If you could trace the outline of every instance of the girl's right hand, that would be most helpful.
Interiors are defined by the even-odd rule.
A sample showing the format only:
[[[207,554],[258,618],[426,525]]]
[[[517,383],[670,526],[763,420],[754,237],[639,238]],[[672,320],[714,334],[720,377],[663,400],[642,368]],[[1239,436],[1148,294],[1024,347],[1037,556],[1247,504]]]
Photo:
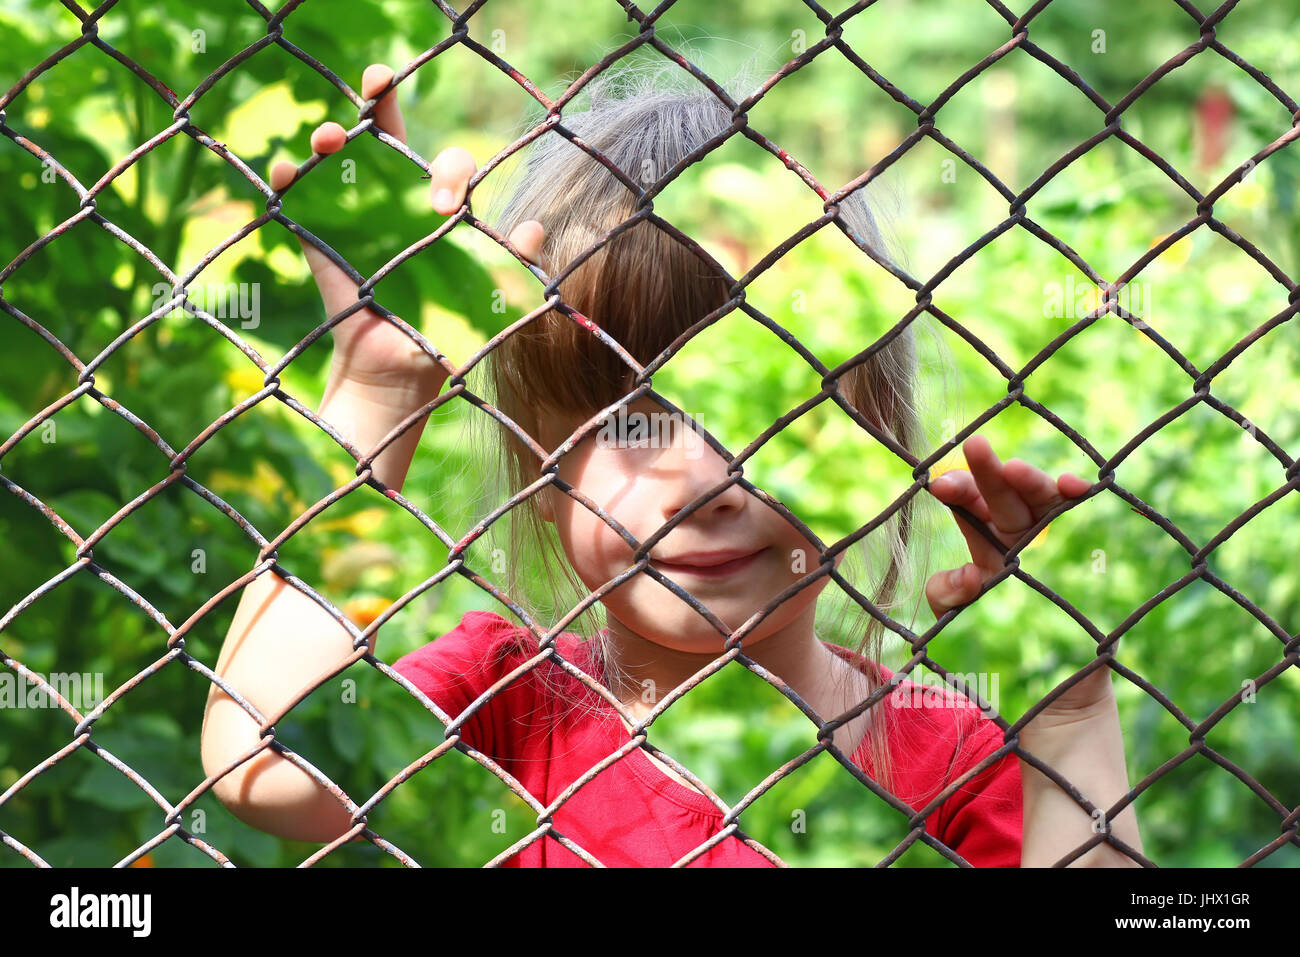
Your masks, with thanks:
[[[444,382],[447,374],[405,332],[365,307],[333,327],[334,347],[332,374],[364,385],[405,387],[424,381]],[[431,201],[436,212],[449,216],[464,205],[468,182],[477,170],[473,156],[460,147],[445,147],[431,163]],[[298,237],[321,296],[327,317],[333,317],[358,299],[358,285],[315,246]],[[390,90],[377,105],[374,114],[377,127],[406,144],[405,124],[394,91]],[[523,256],[536,264],[544,236],[543,226],[534,219],[519,224],[509,238]],[[309,144],[314,152],[329,155],[339,150],[346,142],[346,129],[329,120],[314,130]],[[362,76],[362,97],[372,99],[391,82],[395,71],[382,63],[368,65]],[[282,160],[270,170],[270,187],[279,194],[293,182],[297,172],[295,164]]]

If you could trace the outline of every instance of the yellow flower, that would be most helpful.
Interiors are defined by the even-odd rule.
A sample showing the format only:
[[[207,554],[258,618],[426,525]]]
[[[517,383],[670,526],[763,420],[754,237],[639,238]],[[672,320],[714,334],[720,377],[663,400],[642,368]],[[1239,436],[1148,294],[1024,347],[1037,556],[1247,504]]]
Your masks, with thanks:
[[[264,387],[265,375],[253,364],[242,364],[226,371],[223,378],[228,387],[242,399],[259,391]]]
[[[1156,262],[1173,267],[1178,267],[1186,264],[1190,257],[1193,243],[1190,234],[1178,240],[1165,250],[1157,257]],[[1173,234],[1165,234],[1155,238],[1148,248],[1153,249]]]
[[[1267,191],[1256,179],[1250,178],[1232,189],[1231,194],[1243,207],[1249,209],[1258,206],[1267,199]]]
[[[1077,312],[1077,317],[1082,317],[1090,314],[1101,308],[1104,302],[1104,298],[1101,287],[1095,286],[1090,286],[1082,302],[1078,305]]]
[[[344,531],[363,539],[369,539],[375,536],[389,513],[388,507],[375,506],[358,510],[352,514],[333,517],[322,515],[312,524],[312,528],[317,531],[332,530]],[[354,472],[348,478],[355,478]]]
[[[358,597],[343,603],[342,609],[349,619],[362,628],[366,627],[382,614],[385,610],[394,603],[390,600],[380,596]]]
[[[265,461],[257,461],[253,466],[253,475],[215,468],[202,479],[207,487],[217,494],[223,496],[231,490],[238,490],[252,495],[265,505],[272,506],[279,494],[286,494],[286,505],[297,515],[307,510],[310,506],[289,490],[281,474]]]

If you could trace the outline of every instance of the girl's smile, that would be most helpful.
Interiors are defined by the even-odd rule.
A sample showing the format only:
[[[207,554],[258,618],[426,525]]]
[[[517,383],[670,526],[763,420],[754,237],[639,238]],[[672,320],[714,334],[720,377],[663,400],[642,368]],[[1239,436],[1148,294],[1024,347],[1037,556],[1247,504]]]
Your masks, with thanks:
[[[683,575],[706,579],[719,579],[728,578],[749,568],[767,549],[763,548],[754,551],[736,550],[713,552],[700,552],[684,555],[672,562],[652,559],[650,565],[672,576]]]

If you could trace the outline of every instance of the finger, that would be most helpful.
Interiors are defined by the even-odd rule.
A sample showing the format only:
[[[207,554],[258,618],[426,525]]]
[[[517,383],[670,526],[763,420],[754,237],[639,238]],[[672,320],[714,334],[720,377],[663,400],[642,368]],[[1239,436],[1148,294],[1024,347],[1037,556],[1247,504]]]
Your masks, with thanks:
[[[1094,484],[1072,473],[1064,473],[1057,481],[1057,487],[1064,498],[1072,498],[1080,496],[1091,490]]]
[[[1034,517],[1035,524],[1045,515],[1067,501],[1085,494],[1093,487],[1091,483],[1072,473],[1064,473],[1058,480],[1054,480],[1045,472],[1032,466],[1020,459],[1010,459],[1004,464],[1003,475],[1010,485],[1019,491],[1022,499],[1028,504]]]
[[[296,177],[297,169],[295,165],[288,161],[279,161],[273,167],[270,174],[270,187],[275,192],[279,192],[285,189]]]
[[[327,318],[331,318],[349,306],[356,303],[358,296],[358,285],[327,256],[313,245],[299,236],[299,241],[316,283],[324,305]]]
[[[1020,459],[1010,459],[1004,465],[1003,476],[1009,485],[1018,492],[1022,501],[1029,506],[1035,521],[1048,511],[1060,504],[1062,498],[1056,482],[1045,472]]]
[[[438,154],[431,165],[431,191],[433,208],[440,214],[449,215],[457,211],[464,203],[468,182],[477,170],[476,163],[469,152],[459,147],[448,147]]]
[[[929,486],[933,494],[945,504],[951,506],[959,506],[974,514],[976,518],[987,525],[991,523],[989,507],[982,497],[972,474],[965,469],[953,469],[932,481]],[[968,545],[972,557],[980,569],[995,572],[1003,567],[1005,563],[1001,552],[964,518],[954,514],[955,519]]]
[[[347,132],[339,123],[332,121],[326,121],[318,126],[311,136],[310,143],[313,152],[323,154],[331,154],[339,150],[347,141]]]
[[[396,90],[390,90],[377,104],[373,114],[378,127],[403,143],[406,144],[406,128],[396,95]],[[390,83],[395,74],[391,67],[381,63],[369,64],[363,73],[362,84],[362,97],[368,100],[373,98]]]
[[[930,481],[928,488],[932,494],[946,504],[959,504],[973,513],[984,522],[991,519],[987,504],[981,496],[970,470],[962,468],[955,468],[947,471]]]
[[[969,603],[979,590],[988,573],[972,564],[968,563],[959,568],[937,572],[928,579],[925,589],[927,600],[936,619],[951,609]]]
[[[1022,498],[1020,492],[1007,481],[1002,464],[985,437],[977,435],[965,440],[963,450],[980,493],[988,505],[994,527],[1005,535],[1018,536],[1024,533],[1036,520],[1028,505]]]
[[[535,265],[539,263],[540,251],[545,235],[544,227],[538,220],[528,220],[517,225],[510,235],[509,240],[519,251],[523,256]]]
[[[319,125],[311,136],[310,145],[314,153],[331,154],[341,148],[346,142],[346,131],[340,124],[330,121]],[[297,174],[297,167],[291,162],[281,160],[272,167],[270,175],[270,185],[273,191],[280,192],[293,182]]]
[[[339,124],[332,121],[328,121],[318,126],[313,132],[310,139],[310,146],[314,153],[331,154],[341,148],[346,142],[346,130]],[[270,176],[270,184],[273,191],[279,192],[293,182],[297,174],[297,167],[289,161],[280,161],[273,166]]]
[[[357,285],[321,251],[299,235],[298,240],[323,300],[327,315],[332,316],[357,300]],[[273,191],[280,192],[294,181],[298,168],[290,161],[279,161],[273,167],[270,174],[270,185]]]

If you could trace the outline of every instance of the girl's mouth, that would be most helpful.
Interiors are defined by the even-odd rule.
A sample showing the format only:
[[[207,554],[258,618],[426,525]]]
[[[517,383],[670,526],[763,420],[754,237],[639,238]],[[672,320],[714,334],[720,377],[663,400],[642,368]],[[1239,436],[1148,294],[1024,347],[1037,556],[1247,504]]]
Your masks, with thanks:
[[[750,554],[720,562],[703,555],[692,557],[689,562],[673,563],[656,560],[652,560],[651,564],[662,572],[711,579],[725,578],[741,572],[753,564],[766,549],[761,549]]]

